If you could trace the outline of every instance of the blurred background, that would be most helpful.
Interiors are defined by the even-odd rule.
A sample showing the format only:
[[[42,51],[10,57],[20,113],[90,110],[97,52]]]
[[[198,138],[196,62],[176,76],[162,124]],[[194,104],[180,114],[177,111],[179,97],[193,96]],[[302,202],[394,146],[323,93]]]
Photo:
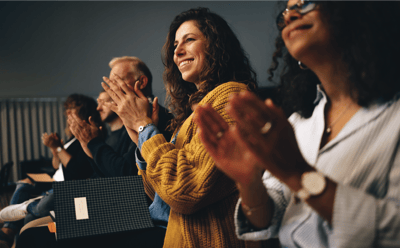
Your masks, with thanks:
[[[63,114],[62,102],[69,94],[78,93],[96,97],[101,89],[102,76],[108,76],[110,69],[107,64],[113,57],[129,55],[139,57],[147,64],[153,74],[153,94],[159,97],[161,105],[164,105],[165,91],[162,79],[163,67],[161,60],[161,49],[165,41],[169,26],[174,17],[181,12],[196,7],[206,7],[225,18],[237,35],[249,57],[253,67],[257,73],[260,87],[272,86],[267,79],[267,70],[271,62],[271,57],[274,50],[274,40],[277,34],[275,19],[279,11],[276,1],[153,1],[111,2],[33,2],[0,2],[0,138],[1,142],[0,153],[0,166],[10,161],[14,162],[11,172],[10,182],[19,180],[21,162],[51,157],[51,153],[41,143],[40,135],[44,132],[57,132],[64,138],[65,118]]]

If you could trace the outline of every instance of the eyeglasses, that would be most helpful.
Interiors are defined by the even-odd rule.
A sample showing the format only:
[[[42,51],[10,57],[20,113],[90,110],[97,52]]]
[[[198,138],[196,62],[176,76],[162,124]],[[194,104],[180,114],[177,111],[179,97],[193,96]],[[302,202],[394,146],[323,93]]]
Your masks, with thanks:
[[[280,31],[286,26],[285,24],[284,17],[289,11],[294,10],[298,13],[302,15],[304,15],[315,9],[317,5],[317,3],[313,1],[303,0],[299,0],[297,3],[292,6],[287,8],[280,13],[277,18],[276,21],[277,26]]]

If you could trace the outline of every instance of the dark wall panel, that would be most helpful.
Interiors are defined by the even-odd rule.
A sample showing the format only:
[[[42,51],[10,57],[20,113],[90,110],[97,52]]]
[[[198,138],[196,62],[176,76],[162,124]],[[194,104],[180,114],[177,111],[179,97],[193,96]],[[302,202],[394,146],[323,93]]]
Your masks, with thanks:
[[[36,97],[51,96],[62,97],[76,92],[96,96],[101,88],[102,76],[108,76],[109,72],[108,63],[113,57],[127,55],[137,56],[147,63],[153,74],[154,80],[154,94],[160,97],[161,103],[164,101],[165,93],[162,77],[161,49],[164,43],[170,22],[179,12],[198,6],[208,7],[225,18],[237,34],[249,56],[253,66],[257,70],[260,86],[267,86],[267,69],[271,62],[271,56],[274,49],[274,40],[277,33],[274,22],[278,10],[276,2],[207,2],[174,2],[164,1],[158,2],[150,1],[140,2],[0,2],[0,98],[15,97]]]

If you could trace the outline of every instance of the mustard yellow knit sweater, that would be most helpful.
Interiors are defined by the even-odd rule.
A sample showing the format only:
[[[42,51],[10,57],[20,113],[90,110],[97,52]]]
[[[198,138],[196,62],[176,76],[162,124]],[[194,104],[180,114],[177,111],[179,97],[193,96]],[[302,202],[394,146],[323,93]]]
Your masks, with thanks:
[[[176,145],[166,141],[163,135],[159,134],[145,141],[140,152],[147,163],[147,171],[138,171],[143,177],[146,192],[156,192],[171,208],[164,246],[168,248],[173,247],[185,248],[200,247],[224,248],[239,247],[247,247],[245,242],[237,239],[234,229],[234,209],[238,199],[238,192],[234,182],[216,168],[213,160],[206,151],[196,132],[197,126],[190,116],[181,127]],[[230,94],[246,90],[248,86],[235,82],[228,82],[219,86],[205,96],[199,105],[209,103],[230,125],[234,122],[227,114],[225,108]]]

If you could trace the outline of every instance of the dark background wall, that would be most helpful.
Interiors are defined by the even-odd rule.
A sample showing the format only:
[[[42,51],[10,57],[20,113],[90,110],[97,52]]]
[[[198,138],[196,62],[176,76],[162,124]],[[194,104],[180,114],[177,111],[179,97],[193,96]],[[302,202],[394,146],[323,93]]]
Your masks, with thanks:
[[[163,66],[161,62],[161,50],[170,24],[173,18],[182,11],[199,6],[208,7],[226,19],[236,33],[249,56],[253,66],[257,72],[260,86],[268,86],[267,77],[267,69],[270,64],[276,35],[275,20],[278,11],[277,2],[222,2],[191,1],[187,2],[155,1],[136,2],[0,2],[0,98],[19,97],[62,97],[76,92],[96,96],[101,88],[102,76],[109,76],[108,62],[114,57],[128,55],[140,57],[149,67],[154,77],[153,85],[154,93],[163,102],[165,98],[165,91],[162,79]]]

